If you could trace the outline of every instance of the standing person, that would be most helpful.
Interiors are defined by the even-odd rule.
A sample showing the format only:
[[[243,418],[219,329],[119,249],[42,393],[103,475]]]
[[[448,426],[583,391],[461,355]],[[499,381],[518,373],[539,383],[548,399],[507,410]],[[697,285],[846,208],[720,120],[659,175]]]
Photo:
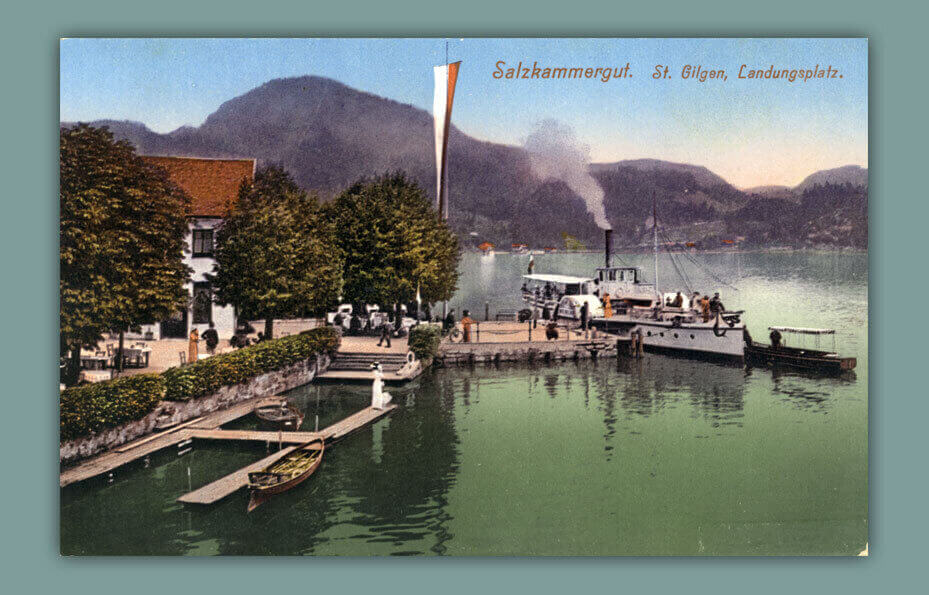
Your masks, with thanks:
[[[455,325],[455,321],[454,310],[452,307],[449,311],[443,322],[443,332],[449,332]]]
[[[604,318],[609,318],[613,315],[611,299],[609,294],[604,294],[602,299],[604,312]]]
[[[390,394],[383,390],[383,372],[379,362],[374,362],[371,366],[373,375],[371,407],[375,409],[381,409],[385,408],[392,398]]]
[[[531,275],[533,272],[534,267],[535,263],[533,255],[530,255],[527,272]]]
[[[392,324],[389,318],[385,318],[383,323],[380,328],[380,338],[377,346],[381,346],[386,339],[386,348],[391,348],[391,342]]]
[[[205,342],[207,350],[210,355],[214,355],[219,342],[218,334],[214,327],[214,324],[211,320],[208,324],[208,329],[204,332],[202,337]]]
[[[589,313],[589,304],[585,301],[582,306],[580,314],[581,324],[581,329],[586,331],[587,329]]]
[[[710,302],[706,295],[703,295],[700,302],[701,311],[702,311],[703,322],[708,322],[710,315]]]
[[[198,353],[199,331],[194,327],[189,334],[188,363],[194,363],[198,361]]]
[[[700,293],[695,291],[690,299],[690,308],[695,311],[699,310],[700,304],[699,306],[700,298]]]
[[[725,308],[719,296],[719,292],[715,292],[713,298],[709,301],[710,310],[713,315],[723,312]]]
[[[467,343],[470,342],[471,334],[471,326],[476,323],[470,316],[468,310],[463,310],[463,319],[462,317],[461,322],[463,329],[463,342]]]
[[[677,308],[681,308],[683,305],[683,296],[680,291],[678,291],[671,302],[671,306]]]

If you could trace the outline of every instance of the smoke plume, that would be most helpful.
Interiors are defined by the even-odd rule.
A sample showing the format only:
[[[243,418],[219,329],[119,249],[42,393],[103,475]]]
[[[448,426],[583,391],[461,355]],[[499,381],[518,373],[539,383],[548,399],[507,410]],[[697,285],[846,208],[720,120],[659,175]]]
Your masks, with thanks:
[[[604,192],[598,183],[589,173],[590,154],[589,147],[580,142],[571,128],[553,119],[547,119],[540,122],[536,130],[529,135],[525,143],[525,149],[529,152],[532,169],[542,180],[553,179],[561,180],[573,191],[584,199],[587,209],[594,218],[599,227],[607,230],[610,226],[605,214],[604,203]]]

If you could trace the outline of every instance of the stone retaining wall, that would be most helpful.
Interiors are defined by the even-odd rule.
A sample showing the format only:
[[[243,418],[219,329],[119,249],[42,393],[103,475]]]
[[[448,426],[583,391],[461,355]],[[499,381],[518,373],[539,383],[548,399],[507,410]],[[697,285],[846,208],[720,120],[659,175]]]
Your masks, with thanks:
[[[222,388],[210,395],[187,401],[163,401],[150,413],[141,419],[108,429],[96,434],[65,442],[60,444],[60,464],[70,464],[124,444],[156,431],[155,426],[158,420],[182,423],[255,397],[274,396],[312,381],[318,372],[325,371],[330,362],[329,356],[324,354],[279,370],[263,374],[243,383]]]

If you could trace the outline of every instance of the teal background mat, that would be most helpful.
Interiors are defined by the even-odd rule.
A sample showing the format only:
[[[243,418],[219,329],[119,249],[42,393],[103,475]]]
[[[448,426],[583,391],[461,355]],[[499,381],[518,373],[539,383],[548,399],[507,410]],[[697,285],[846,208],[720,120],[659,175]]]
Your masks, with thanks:
[[[63,4],[22,2],[4,7],[4,33],[0,38],[4,68],[2,231],[4,339],[1,343],[4,405],[3,468],[17,480],[3,482],[2,578],[9,592],[267,592],[274,590],[369,592],[626,591],[748,592],[755,593],[896,591],[921,585],[925,534],[927,397],[921,373],[925,319],[912,308],[914,299],[926,295],[923,258],[927,211],[923,188],[926,128],[925,7],[909,2],[781,2],[764,4],[678,1],[623,6],[613,2],[538,2],[515,4],[474,0],[443,8],[395,1],[338,3],[165,1],[142,4],[85,1]],[[807,36],[866,37],[870,38],[871,299],[870,449],[871,555],[869,559],[385,559],[67,559],[58,557],[55,374],[57,319],[57,187],[58,38],[62,36],[159,36],[266,36]]]

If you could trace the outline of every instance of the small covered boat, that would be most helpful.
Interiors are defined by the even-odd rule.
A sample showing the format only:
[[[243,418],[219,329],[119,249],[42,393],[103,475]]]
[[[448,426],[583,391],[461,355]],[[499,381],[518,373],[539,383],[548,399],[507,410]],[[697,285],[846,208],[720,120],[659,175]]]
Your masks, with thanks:
[[[325,448],[324,439],[318,438],[299,446],[281,459],[269,465],[261,471],[252,472],[248,473],[248,485],[250,492],[250,498],[247,509],[249,513],[273,496],[289,490],[306,480],[316,471],[321,464]]]
[[[854,357],[841,357],[836,353],[834,329],[783,327],[769,327],[771,344],[753,342],[750,337],[746,335],[745,358],[747,365],[773,368],[780,367],[829,374],[841,374],[854,369],[857,362]],[[785,336],[814,336],[818,348],[788,346]],[[832,351],[822,350],[819,345],[823,336],[832,336]]]
[[[301,425],[304,418],[304,414],[300,409],[286,401],[282,401],[278,404],[262,405],[256,408],[254,412],[256,416],[265,425],[282,430],[297,430]]]

